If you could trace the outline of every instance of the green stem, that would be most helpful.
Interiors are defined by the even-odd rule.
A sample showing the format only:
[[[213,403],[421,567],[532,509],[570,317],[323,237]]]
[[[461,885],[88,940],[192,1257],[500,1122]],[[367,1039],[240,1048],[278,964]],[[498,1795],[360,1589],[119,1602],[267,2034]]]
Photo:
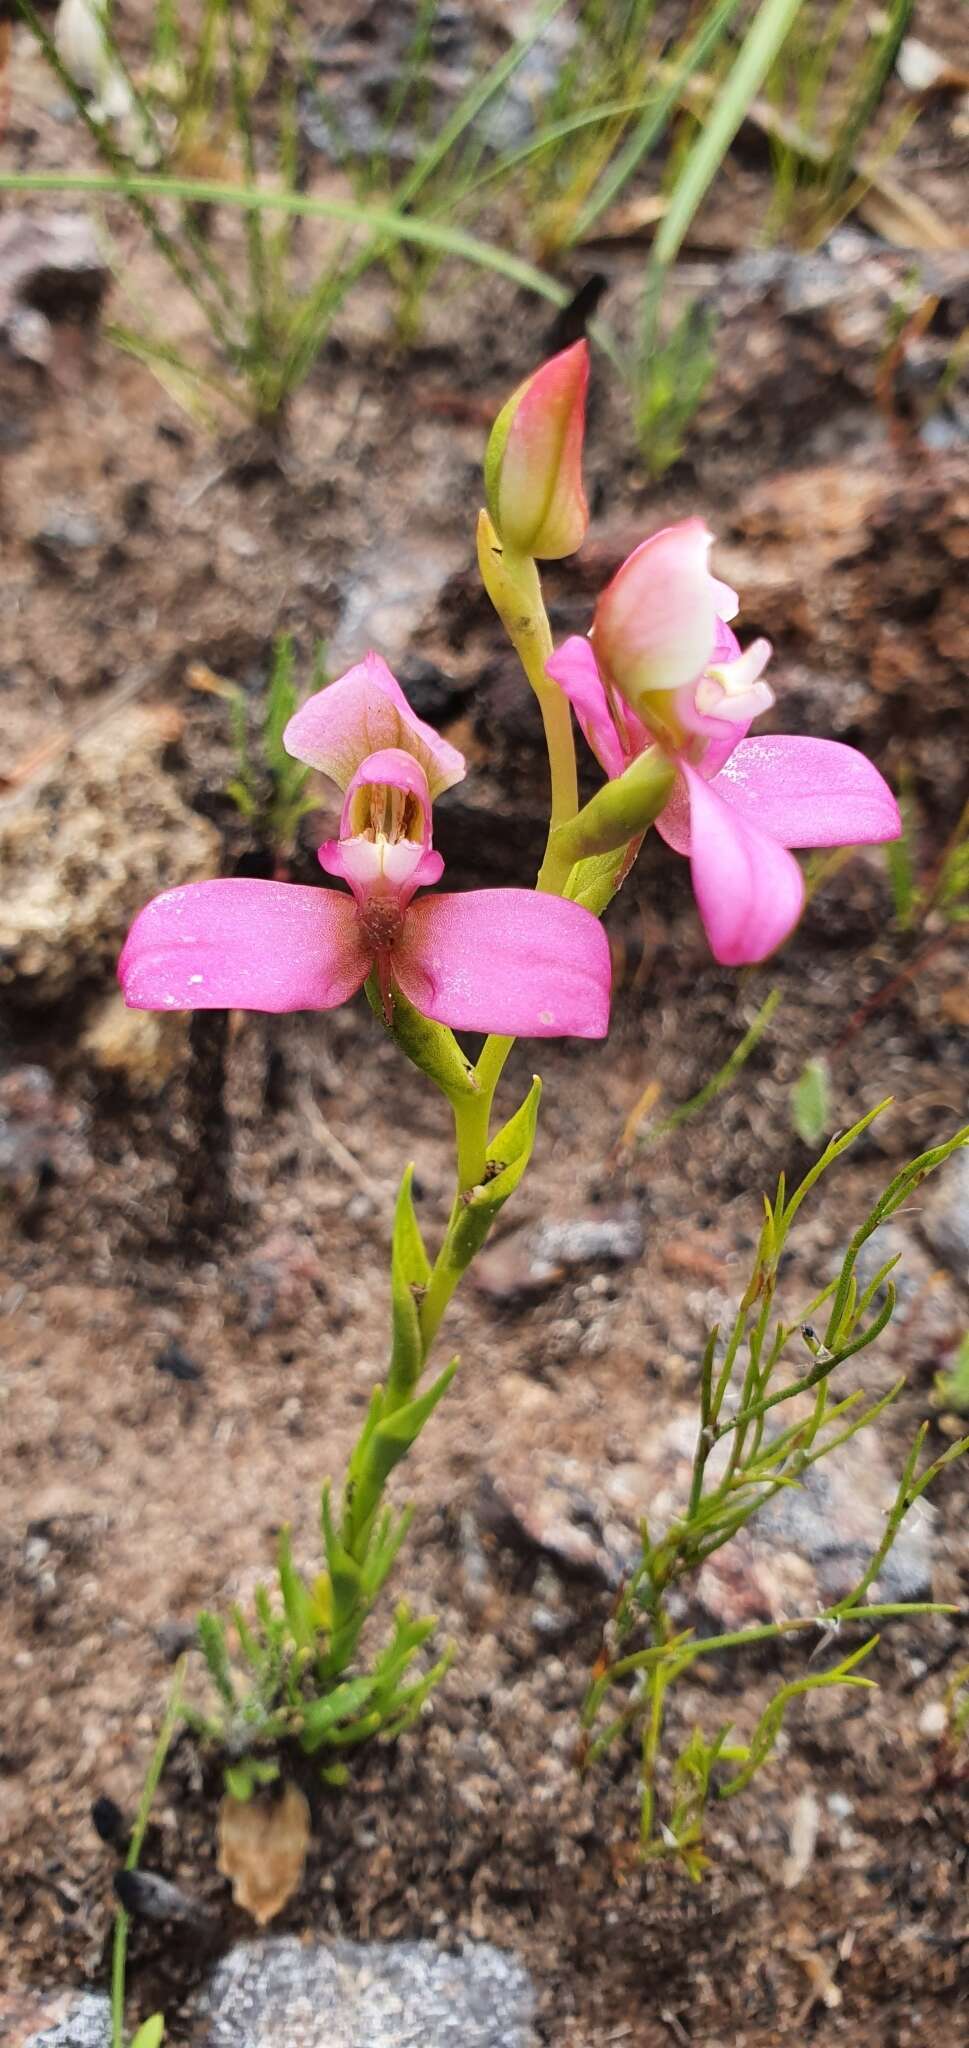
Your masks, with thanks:
[[[813,1616],[801,1617],[706,1638],[695,1639],[688,1644],[691,1662],[704,1655],[723,1650],[750,1646],[777,1639],[787,1634],[836,1626],[842,1621],[865,1621],[916,1614],[959,1612],[952,1604],[929,1602],[897,1602],[869,1606],[829,1609]],[[670,1655],[670,1646],[660,1644],[616,1661],[605,1676],[610,1684],[636,1671],[648,1670],[663,1662]]]
[[[480,1086],[480,1092],[453,1099],[452,1104],[454,1118],[457,1158],[457,1193],[459,1198],[481,1183],[485,1173],[490,1119],[494,1088]]]
[[[448,1232],[432,1268],[420,1310],[420,1325],[424,1348],[424,1360],[428,1356],[446,1310],[461,1277],[461,1269],[453,1265],[449,1255],[451,1223]]]
[[[184,1656],[178,1663],[160,1731],[144,1783],[124,1865],[126,1871],[134,1870],[137,1866],[151,1809],[180,1713],[186,1662]],[[127,1945],[130,1916],[120,1904],[116,1913],[112,1962],[111,2001],[112,2048],[124,2048],[124,2012]]]
[[[570,705],[561,690],[546,674],[546,664],[554,646],[543,600],[536,563],[531,557],[516,555],[503,546],[487,512],[480,512],[478,530],[478,560],[484,585],[513,645],[540,706],[545,732],[551,780],[549,839],[537,886],[548,893],[562,893],[572,862],[552,852],[552,840],[557,828],[575,816],[578,809],[577,775]]]
[[[482,509],[478,527],[478,560],[483,583],[518,655],[541,709],[548,756],[551,794],[550,819],[545,852],[535,887],[543,893],[563,894],[573,865],[572,857],[554,843],[559,828],[574,818],[578,810],[578,784],[571,710],[565,695],[545,673],[553,643],[536,564],[531,557],[516,556],[503,547],[488,514]],[[476,1080],[490,1107],[503,1069],[515,1039],[493,1034],[487,1039],[475,1069]]]
[[[492,1035],[486,1040],[475,1069],[475,1076],[479,1086],[491,1103],[506,1061],[515,1043],[515,1038]]]

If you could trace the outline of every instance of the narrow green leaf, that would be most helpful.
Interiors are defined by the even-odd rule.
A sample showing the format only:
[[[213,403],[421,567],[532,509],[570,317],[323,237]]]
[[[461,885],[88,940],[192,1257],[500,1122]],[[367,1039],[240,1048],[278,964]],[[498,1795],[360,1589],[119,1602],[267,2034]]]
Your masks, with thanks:
[[[293,1564],[289,1528],[285,1525],[280,1532],[278,1543],[277,1568],[285,1612],[294,1643],[301,1648],[313,1646],[316,1636],[316,1623],[311,1596],[306,1586]]]
[[[208,1669],[215,1685],[226,1706],[234,1711],[238,1703],[230,1666],[224,1626],[214,1614],[203,1612],[198,1616],[197,1629],[199,1640]]]
[[[302,1709],[303,1725],[300,1735],[300,1745],[306,1753],[312,1754],[327,1741],[331,1733],[342,1722],[354,1722],[371,1698],[374,1690],[374,1680],[370,1675],[348,1680],[337,1686],[322,1698],[307,1702]]]
[[[717,0],[701,18],[698,31],[668,65],[666,82],[661,92],[649,101],[631,135],[609,164],[573,225],[571,240],[587,238],[595,222],[617,197],[633,175],[642,159],[658,140],[682,97],[691,77],[712,54],[725,35],[733,15],[737,12],[741,0]]]
[[[321,1513],[326,1563],[330,1576],[333,1592],[334,1615],[360,1598],[363,1588],[363,1575],[361,1567],[348,1551],[337,1531],[333,1520],[329,1485],[322,1490]]]
[[[162,2014],[155,2014],[143,2023],[138,2029],[131,2042],[131,2048],[160,2048],[165,2032],[165,2023]]]
[[[387,208],[362,206],[343,199],[282,190],[267,186],[257,187],[160,175],[154,176],[119,170],[114,173],[0,173],[0,192],[61,192],[129,198],[135,201],[177,199],[189,205],[225,205],[249,211],[271,211],[308,218],[333,219],[376,236],[411,244],[478,264],[562,307],[569,302],[570,291],[542,270],[506,250],[461,230]]]
[[[353,1504],[354,1527],[363,1530],[374,1513],[389,1475],[409,1450],[450,1385],[459,1365],[455,1357],[424,1393],[399,1408],[379,1423],[371,1436],[361,1478]]]

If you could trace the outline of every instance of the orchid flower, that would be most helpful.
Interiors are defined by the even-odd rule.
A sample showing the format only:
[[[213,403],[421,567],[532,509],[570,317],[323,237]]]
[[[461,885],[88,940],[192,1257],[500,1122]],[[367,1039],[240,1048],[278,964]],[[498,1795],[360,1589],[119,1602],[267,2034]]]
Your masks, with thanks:
[[[440,879],[444,862],[432,846],[431,797],[466,773],[463,756],[414,715],[395,679],[374,654],[302,706],[286,729],[287,750],[325,771],[345,791],[339,836],[318,849],[322,867],[349,885],[350,894],[310,886],[239,878],[206,881],[168,890],[148,904],[134,922],[118,967],[127,1006],[144,1009],[242,1009],[274,1012],[330,1008],[348,1000],[375,972],[389,1020],[395,988],[425,1017],[457,1029],[527,1036],[604,1036],[608,1027],[610,968],[608,943],[598,921],[578,904],[520,889],[489,889],[415,899],[416,891]]]
[[[550,659],[546,669],[570,700],[581,730],[608,777],[614,778],[655,742],[678,770],[670,795],[656,820],[659,833],[674,850],[690,857],[695,897],[713,954],[726,965],[763,960],[794,929],[804,904],[804,879],[788,848],[873,843],[894,839],[902,830],[897,804],[882,776],[859,751],[835,741],[783,735],[746,738],[751,721],[775,702],[763,672],[772,650],[761,638],[743,652],[727,622],[739,608],[735,593],[711,575],[706,563],[712,539],[700,520],[689,520],[648,538],[624,563],[598,602],[590,638],[572,637]]]

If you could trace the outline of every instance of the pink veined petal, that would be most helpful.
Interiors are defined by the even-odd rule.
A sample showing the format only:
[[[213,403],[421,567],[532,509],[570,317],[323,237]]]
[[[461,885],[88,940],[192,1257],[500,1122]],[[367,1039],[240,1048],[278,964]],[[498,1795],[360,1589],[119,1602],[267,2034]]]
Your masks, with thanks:
[[[712,657],[718,630],[717,596],[723,589],[709,573],[708,558],[712,538],[702,520],[694,517],[667,528],[648,538],[627,558],[597,602],[591,637],[597,658],[622,694],[635,707],[644,693],[677,689],[698,678]]]
[[[322,772],[345,790],[358,766],[369,755],[388,748],[400,748],[414,757],[425,770],[432,798],[462,779],[466,771],[464,756],[413,713],[401,688],[383,658],[371,651],[344,675],[308,699],[288,722],[282,739],[288,753]]]
[[[425,1015],[454,1029],[540,1037],[567,1035],[601,1039],[608,1030],[611,968],[608,941],[599,922],[581,906],[556,897],[519,889],[491,889],[423,898],[411,905],[392,955],[392,972],[406,998]]]
[[[901,835],[899,808],[889,787],[874,765],[856,749],[835,741],[791,735],[746,737],[731,753],[718,772],[715,787],[723,802],[786,847],[815,847],[885,842]]]
[[[747,725],[732,726],[723,721],[705,720],[694,714],[696,729],[707,732],[706,744],[700,758],[691,764],[704,781],[711,782],[719,776],[724,764],[746,737]],[[666,804],[656,820],[656,828],[662,838],[675,851],[689,858],[691,847],[690,805],[687,782],[681,771],[676,778]],[[690,716],[686,704],[681,702],[686,692],[677,694],[677,704],[684,723],[689,727]],[[684,756],[677,756],[682,767]]]
[[[412,815],[405,820],[407,825],[419,822],[413,814],[416,808],[420,825],[420,842],[426,850],[431,845],[431,800],[427,778],[421,763],[401,748],[389,748],[367,756],[353,775],[346,791],[340,826],[341,836],[349,836],[370,826],[379,831],[386,829],[381,822],[385,808],[383,791],[397,791],[402,799],[412,799],[410,806],[400,803],[399,808],[402,818],[406,807]],[[393,835],[414,839],[418,836],[412,829]]]
[[[694,894],[714,957],[724,965],[751,964],[765,959],[792,931],[802,910],[805,889],[800,869],[790,853],[721,800],[716,788],[685,762],[680,769],[688,788],[690,804],[690,855]]]
[[[546,672],[560,687],[570,703],[584,737],[610,780],[621,774],[626,764],[622,744],[609,708],[606,691],[589,640],[580,636],[572,636],[554,653],[546,665]]]
[[[332,1008],[352,996],[369,973],[370,959],[351,898],[333,891],[292,884],[239,878],[204,881],[169,890],[149,903],[135,919],[121,956],[118,973],[127,1006],[147,1010],[235,1009],[274,1012]]]

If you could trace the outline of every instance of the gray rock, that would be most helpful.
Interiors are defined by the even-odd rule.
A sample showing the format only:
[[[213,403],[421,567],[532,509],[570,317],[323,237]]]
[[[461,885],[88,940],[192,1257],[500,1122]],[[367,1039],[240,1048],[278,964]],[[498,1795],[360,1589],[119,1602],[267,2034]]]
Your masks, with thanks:
[[[920,1218],[921,1231],[934,1254],[964,1283],[969,1282],[969,1148],[963,1147],[951,1157],[929,1184]]]
[[[640,1218],[634,1206],[627,1206],[614,1213],[600,1213],[541,1223],[533,1233],[531,1241],[535,1256],[550,1263],[561,1263],[570,1269],[588,1265],[615,1266],[638,1259],[644,1250],[644,1236]]]
[[[34,550],[52,567],[64,567],[73,553],[86,551],[99,545],[103,536],[98,522],[81,503],[65,502],[49,506],[33,536]]]
[[[0,1080],[0,1187],[11,1190],[19,1199],[30,1202],[47,1179],[55,1178],[76,1182],[83,1179],[92,1162],[85,1136],[85,1117],[82,1108],[57,1092],[51,1075],[40,1065],[25,1065],[12,1068]]]
[[[886,1512],[895,1498],[897,1478],[872,1431],[832,1452],[831,1460],[807,1469],[799,1483],[775,1494],[722,1548],[711,1555],[684,1588],[684,1617],[697,1611],[726,1630],[815,1612],[845,1597],[858,1582],[883,1536]],[[526,1558],[544,1561],[566,1583],[583,1581],[615,1589],[628,1574],[639,1557],[638,1526],[647,1512],[654,1536],[682,1513],[689,1493],[697,1420],[694,1409],[681,1408],[655,1429],[640,1457],[601,1474],[581,1461],[531,1447],[526,1458],[482,1479],[475,1508],[481,1533]],[[879,1573],[872,1600],[909,1601],[931,1597],[936,1510],[922,1500],[909,1512]],[[708,1467],[711,1482],[726,1456],[725,1442]]]
[[[293,1936],[238,1944],[216,1966],[196,2005],[204,2048],[535,2048],[533,1987],[526,1971],[513,1957],[487,1944],[466,1945],[459,1953],[446,1953],[430,1942],[304,1944]],[[83,1997],[66,2020],[24,2043],[24,2048],[110,2048],[110,2008],[106,1996]]]
[[[483,1474],[476,1501],[476,1518],[481,1533],[524,1558],[547,1563],[562,1581],[587,1583],[615,1590],[634,1566],[640,1549],[626,1516],[603,1497],[597,1475],[577,1461],[530,1447],[527,1460],[497,1475]],[[648,1497],[640,1492],[638,1467],[632,1506],[641,1513]]]
[[[392,668],[400,663],[450,577],[467,563],[466,538],[458,531],[440,535],[424,528],[412,539],[396,535],[392,547],[383,538],[361,550],[350,565],[342,613],[327,649],[331,673],[360,658],[368,645],[378,646]]]
[[[752,1527],[752,1539],[763,1551],[793,1549],[814,1567],[822,1599],[838,1601],[860,1577],[883,1534],[885,1512],[894,1497],[895,1481],[871,1442],[861,1438],[832,1454],[831,1463],[809,1468],[796,1488],[782,1490],[761,1510]],[[892,1601],[918,1600],[931,1596],[934,1510],[928,1502],[918,1502],[906,1518],[878,1574],[876,1598]]]
[[[472,1278],[479,1291],[501,1305],[523,1304],[544,1296],[571,1274],[590,1267],[614,1267],[640,1259],[644,1249],[644,1235],[640,1216],[633,1205],[625,1205],[614,1212],[600,1211],[561,1220],[550,1219],[514,1232],[488,1249],[475,1263]]]
[[[65,2018],[49,2029],[33,2035],[23,2044],[23,2048],[110,2048],[111,2034],[111,2011],[109,1998],[102,1994],[88,1994],[81,1997]]]
[[[444,1953],[430,1942],[302,1944],[293,1937],[238,1945],[215,1969],[201,2008],[210,2022],[204,2048],[532,2048],[533,1990],[526,1972],[515,1959],[487,1944],[468,1946],[459,1954]]]
[[[7,213],[0,225],[0,340],[4,340],[13,353],[24,353],[34,360],[45,361],[50,353],[50,323],[62,318],[94,317],[110,282],[110,273],[99,248],[92,223],[79,213]]]

